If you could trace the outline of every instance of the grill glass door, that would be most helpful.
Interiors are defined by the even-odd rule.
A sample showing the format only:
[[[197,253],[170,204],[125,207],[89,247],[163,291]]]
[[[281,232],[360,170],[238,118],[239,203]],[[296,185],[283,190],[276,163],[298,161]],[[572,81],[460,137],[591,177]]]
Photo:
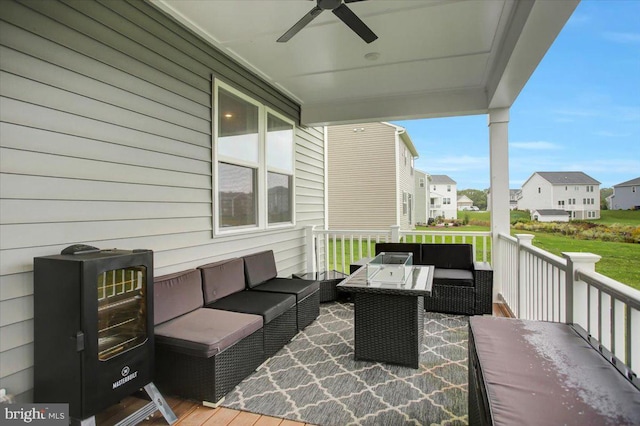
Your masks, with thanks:
[[[98,312],[98,357],[99,361],[105,361],[145,342],[147,338],[146,299],[146,267],[138,266],[106,271],[99,274],[97,282]]]

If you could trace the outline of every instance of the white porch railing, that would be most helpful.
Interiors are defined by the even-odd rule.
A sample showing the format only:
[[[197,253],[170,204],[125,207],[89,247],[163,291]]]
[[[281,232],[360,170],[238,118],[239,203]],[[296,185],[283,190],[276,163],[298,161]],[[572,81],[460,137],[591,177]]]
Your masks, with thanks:
[[[612,354],[632,370],[640,371],[640,291],[595,272],[595,264],[601,257],[588,253],[563,253],[563,257],[556,256],[532,245],[533,235],[520,234],[515,237],[504,234],[498,235],[496,251],[491,250],[491,232],[457,232],[449,229],[438,231],[401,231],[397,225],[381,231],[316,230],[312,227],[307,228],[307,271],[321,271],[333,269],[349,274],[349,265],[363,257],[374,256],[376,242],[459,243],[468,243],[474,246],[475,260],[491,262],[491,254],[499,253],[500,270],[494,270],[494,279],[502,285],[499,297],[517,318],[559,322],[574,323],[584,328],[606,356]]]

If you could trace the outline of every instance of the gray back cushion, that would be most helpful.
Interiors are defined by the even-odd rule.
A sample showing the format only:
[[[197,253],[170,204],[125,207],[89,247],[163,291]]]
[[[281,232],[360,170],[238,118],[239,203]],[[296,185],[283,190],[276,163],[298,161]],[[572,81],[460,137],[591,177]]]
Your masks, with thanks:
[[[421,264],[426,265],[433,265],[438,268],[473,270],[473,250],[471,244],[422,244],[421,249]]]
[[[242,258],[234,258],[201,266],[198,268],[202,274],[202,281],[205,305],[245,289],[245,284],[244,263]]]
[[[154,278],[154,325],[162,323],[199,308],[203,307],[203,295],[200,274],[198,270],[193,269]]]
[[[277,270],[273,250],[268,250],[243,257],[244,263],[247,287],[252,288],[277,276]]]

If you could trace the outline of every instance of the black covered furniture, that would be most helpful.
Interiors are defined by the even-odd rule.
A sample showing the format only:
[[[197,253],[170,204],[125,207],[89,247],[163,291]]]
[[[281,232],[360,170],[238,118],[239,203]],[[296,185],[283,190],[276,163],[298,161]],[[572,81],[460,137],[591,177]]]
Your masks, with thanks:
[[[207,308],[258,315],[264,319],[264,349],[266,357],[272,356],[293,338],[297,334],[296,295],[282,293],[250,291],[246,289],[244,262],[243,258],[235,258],[200,266],[205,307]]]
[[[258,292],[265,293],[272,293],[294,295],[296,300],[297,322],[297,329],[301,330],[314,321],[319,316],[319,285],[318,281],[293,278],[287,278],[277,277],[277,271],[274,254],[272,250],[268,250],[249,255],[243,257],[244,265],[244,271],[247,289]],[[264,297],[272,297],[265,294]]]
[[[407,243],[378,243],[375,247],[376,254],[383,252],[413,252],[413,265],[434,265],[435,269],[431,296],[425,298],[424,304],[427,311],[471,315],[492,314],[493,271],[487,262],[473,262],[473,246],[469,244],[429,244]]]
[[[469,425],[476,425],[604,425],[640,425],[640,393],[637,376],[627,369],[627,378],[606,358],[599,352],[597,342],[589,342],[585,332],[578,325],[477,316],[469,319]],[[611,357],[619,366],[623,364]]]
[[[168,393],[213,404],[215,404],[265,360],[263,332],[263,317],[255,315],[203,308],[203,297],[200,271],[190,270],[154,278],[154,310],[155,356],[156,362],[155,373],[157,386]]]

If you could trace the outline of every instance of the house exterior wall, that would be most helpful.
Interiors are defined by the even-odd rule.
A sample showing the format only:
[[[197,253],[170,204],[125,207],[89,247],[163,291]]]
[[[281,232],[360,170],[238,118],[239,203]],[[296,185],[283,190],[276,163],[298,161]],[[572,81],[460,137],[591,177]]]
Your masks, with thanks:
[[[530,179],[523,184],[522,189],[522,195],[518,202],[518,209],[524,210],[545,209],[561,209],[570,213],[570,219],[596,219],[600,218],[600,186],[596,184],[556,184],[554,185],[539,175],[534,173]]]
[[[447,219],[457,219],[457,184],[436,184],[430,183],[430,197],[434,202],[430,207],[431,210],[430,217],[436,217],[441,216]],[[445,203],[448,198],[449,204]]]
[[[639,185],[623,186],[614,186],[614,193],[611,199],[611,210],[626,210],[635,208],[640,205],[640,183]]]
[[[415,224],[424,223],[425,225],[428,221],[429,201],[429,187],[428,176],[426,173],[419,170],[415,170],[415,206],[414,210],[415,214]]]
[[[399,223],[401,229],[412,229],[415,224],[415,176],[413,156],[409,148],[404,141],[402,135],[396,134],[396,144],[398,148],[397,164],[396,168],[398,175],[398,180],[399,186],[397,194],[399,195],[398,211]]]
[[[86,243],[102,248],[153,249],[156,276],[227,258],[273,248],[281,275],[305,270],[304,225],[324,225],[324,152],[323,129],[297,127],[295,143],[295,226],[224,236],[213,236],[212,221],[212,109],[211,74],[297,122],[299,106],[237,65],[146,2],[108,1],[51,2],[25,2],[3,1],[0,28],[0,197],[1,209],[0,304],[0,387],[17,396],[18,401],[31,401],[33,383],[33,257],[55,254],[73,243]]]
[[[385,229],[392,225],[399,224],[398,212],[402,211],[402,194],[397,192],[404,184],[399,181],[401,175],[397,170],[399,150],[395,128],[381,123],[369,123],[367,124],[331,126],[327,130],[328,138],[328,170],[327,174],[328,188],[328,221],[330,229]]]

